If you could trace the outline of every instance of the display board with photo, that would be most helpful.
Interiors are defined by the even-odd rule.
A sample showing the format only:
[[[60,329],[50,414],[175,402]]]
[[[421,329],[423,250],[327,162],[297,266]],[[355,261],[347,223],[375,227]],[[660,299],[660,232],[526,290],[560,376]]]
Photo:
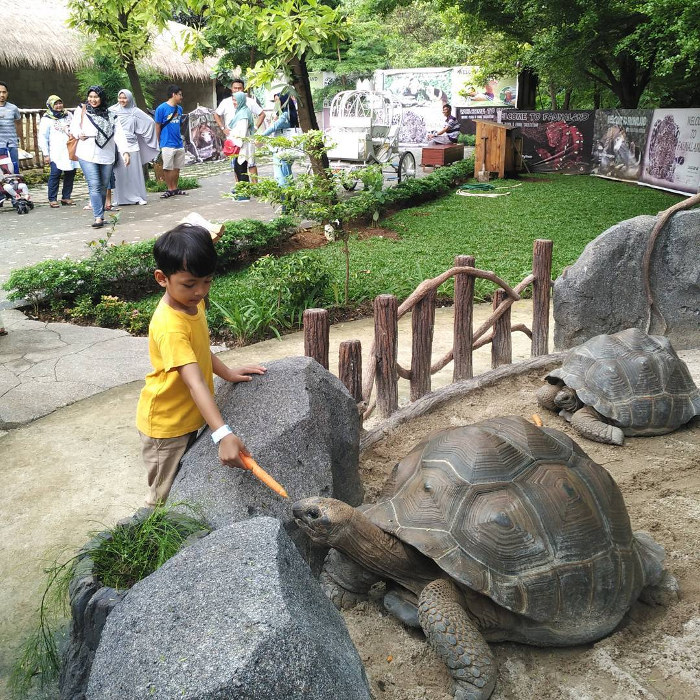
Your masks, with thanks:
[[[684,193],[696,193],[700,185],[700,109],[656,109],[653,113],[646,144],[641,181],[649,185]]]
[[[533,172],[589,173],[591,169],[591,154],[593,139],[595,111],[589,110],[565,111],[524,111],[508,109],[501,112],[500,119],[501,123],[520,128],[523,141],[522,158],[527,170]]]

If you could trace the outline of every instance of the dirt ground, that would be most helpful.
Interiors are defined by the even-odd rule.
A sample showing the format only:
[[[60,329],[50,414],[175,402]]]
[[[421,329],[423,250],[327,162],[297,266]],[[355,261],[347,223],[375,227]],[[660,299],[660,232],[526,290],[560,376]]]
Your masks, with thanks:
[[[547,427],[559,428],[576,439],[590,457],[610,471],[623,492],[634,530],[646,530],[667,549],[667,566],[680,582],[680,601],[668,608],[653,608],[637,602],[613,634],[593,645],[561,649],[543,649],[508,643],[491,645],[500,666],[494,700],[536,698],[556,700],[567,698],[590,699],[668,698],[678,700],[700,698],[700,419],[669,435],[650,438],[627,438],[624,447],[602,445],[580,438],[557,416],[538,409],[532,396],[542,381],[535,373],[480,391],[406,424],[364,453],[361,466],[368,502],[373,502],[397,460],[426,435],[443,427],[462,425],[489,417],[514,414],[529,418],[537,411]],[[380,589],[372,599],[343,614],[364,664],[376,698],[384,700],[447,700],[452,698],[450,677],[419,631],[408,629],[382,610]]]

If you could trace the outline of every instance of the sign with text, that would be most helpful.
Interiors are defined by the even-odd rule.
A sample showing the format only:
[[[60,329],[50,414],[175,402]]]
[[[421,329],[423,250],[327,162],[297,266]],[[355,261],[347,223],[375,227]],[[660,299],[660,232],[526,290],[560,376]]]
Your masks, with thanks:
[[[594,140],[592,155],[592,174],[619,180],[636,181],[641,177],[642,161],[645,150],[649,128],[652,118],[653,110],[608,109],[595,111]]]
[[[594,120],[595,112],[591,110],[569,111],[525,111],[510,109],[501,111],[500,119],[501,123],[520,128],[523,141],[522,158],[527,170],[534,172],[588,173],[591,169],[591,152],[593,140]]]
[[[646,145],[641,182],[657,187],[684,193],[696,193],[700,185],[700,109],[660,109],[654,110]]]

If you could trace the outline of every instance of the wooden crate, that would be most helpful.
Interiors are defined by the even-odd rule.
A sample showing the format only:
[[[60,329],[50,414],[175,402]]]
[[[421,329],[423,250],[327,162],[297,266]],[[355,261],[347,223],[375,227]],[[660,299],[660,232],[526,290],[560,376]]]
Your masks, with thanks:
[[[464,144],[443,144],[423,147],[422,151],[421,162],[423,167],[429,166],[431,167],[442,166],[464,159]]]
[[[483,169],[487,173],[496,173],[500,179],[507,174],[512,175],[515,171],[515,159],[513,139],[513,134],[515,127],[482,120],[475,120],[476,126],[475,171],[474,177],[478,177],[478,173]]]

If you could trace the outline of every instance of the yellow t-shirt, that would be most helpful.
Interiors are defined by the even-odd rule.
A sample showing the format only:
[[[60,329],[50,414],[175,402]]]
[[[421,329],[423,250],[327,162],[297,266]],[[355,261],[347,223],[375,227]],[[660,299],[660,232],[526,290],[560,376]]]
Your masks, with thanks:
[[[214,391],[212,363],[204,301],[199,302],[196,316],[174,309],[161,300],[153,315],[149,328],[149,357],[154,370],[146,376],[145,385],[140,394],[137,411],[137,427],[143,434],[155,438],[168,438],[181,436],[201,428],[205,421],[192,398],[188,388],[181,378],[176,368],[194,362],[198,364],[213,396]]]

